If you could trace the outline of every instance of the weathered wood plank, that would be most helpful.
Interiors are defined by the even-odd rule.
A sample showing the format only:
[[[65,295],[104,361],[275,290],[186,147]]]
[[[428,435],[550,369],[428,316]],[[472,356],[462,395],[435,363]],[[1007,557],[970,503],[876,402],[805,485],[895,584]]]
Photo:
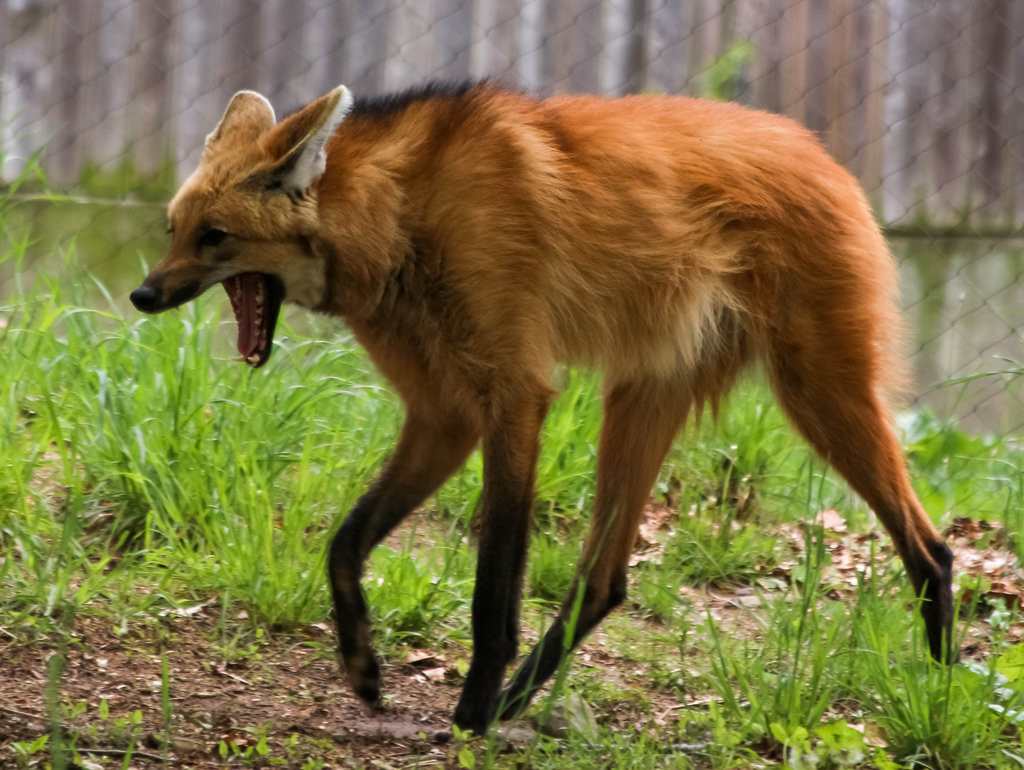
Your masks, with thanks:
[[[435,49],[435,77],[450,81],[463,81],[469,78],[471,73],[470,54],[473,30],[473,0],[435,0],[435,16],[430,33]]]
[[[889,64],[890,85],[886,108],[886,123],[889,128],[885,140],[883,171],[885,186],[882,198],[882,216],[885,221],[897,224],[911,223],[921,211],[917,203],[925,196],[924,182],[926,171],[926,126],[925,105],[928,100],[929,66],[927,62],[930,34],[927,24],[927,15],[916,0],[890,0],[890,38],[898,43],[890,47]]]
[[[547,27],[545,23],[545,0],[522,0],[519,31],[519,56],[517,69],[519,84],[532,92],[541,93],[544,80],[544,65],[542,53],[544,48],[549,43],[543,38]]]
[[[676,0],[651,3],[649,33],[647,40],[648,49],[647,56],[649,62],[647,87],[652,90],[673,94],[683,93],[686,80],[686,45],[690,32],[690,16],[685,13],[684,4]]]
[[[274,39],[264,35],[264,29],[269,23],[266,10],[260,0],[233,0],[229,2],[212,4],[220,11],[216,27],[221,33],[211,43],[216,56],[216,68],[210,74],[214,83],[228,95],[242,89],[262,88],[260,80],[261,63],[269,41]]]
[[[86,151],[90,144],[91,135],[100,122],[98,91],[100,87],[99,46],[98,33],[102,11],[98,0],[81,0],[81,2],[60,4],[55,8],[56,30],[56,76],[53,94],[56,117],[55,135],[47,148],[48,167],[53,181],[60,186],[74,183],[87,160]]]
[[[388,54],[388,24],[391,13],[390,0],[340,0],[346,32],[342,42],[344,54],[343,81],[357,94],[372,94],[381,92],[385,89],[386,65]]]
[[[571,64],[569,53],[571,42],[571,27],[576,9],[582,0],[543,0],[543,27],[539,31],[543,42],[540,48],[540,79],[539,90],[544,94],[563,93],[570,89],[569,78]]]
[[[765,0],[757,5],[751,42],[754,52],[751,70],[751,99],[753,104],[773,112],[784,112],[780,64],[784,56],[783,36],[784,32],[784,0]]]
[[[510,83],[517,83],[516,67],[520,57],[519,41],[520,7],[519,2],[507,2],[503,0],[475,0],[472,10],[472,41],[470,47],[470,71],[474,77],[487,77]]]
[[[601,91],[600,75],[605,46],[602,27],[603,15],[603,4],[584,2],[576,9],[567,29],[569,47],[566,53],[569,64],[568,73],[566,78],[567,90],[577,93],[592,93]]]
[[[1010,29],[1011,47],[1010,61],[1011,85],[1011,112],[1007,127],[1007,155],[1009,159],[1008,168],[1012,170],[1013,177],[1007,181],[1008,196],[1012,201],[1011,215],[1014,226],[1024,225],[1024,3],[1011,2],[1007,22]]]
[[[804,99],[803,122],[807,127],[824,137],[829,127],[829,115],[828,108],[832,78],[830,67],[830,60],[834,21],[831,2],[813,2],[809,4],[807,16],[807,40],[806,47],[807,77]]]
[[[790,0],[782,15],[783,22],[782,39],[783,48],[780,62],[776,65],[780,71],[780,111],[799,122],[803,122],[806,114],[806,96],[808,85],[808,48],[807,44],[809,21],[810,0]],[[848,47],[844,36],[834,34],[831,49],[832,54],[841,62],[848,54]],[[851,1],[849,0],[833,0],[833,3]],[[837,29],[833,29],[834,33],[842,29],[840,24]],[[834,72],[837,66],[833,66],[830,70]]]
[[[955,222],[965,215],[969,207],[968,186],[972,157],[967,128],[970,120],[969,112],[977,109],[976,95],[971,92],[970,71],[975,58],[965,31],[970,21],[970,5],[956,0],[935,0],[935,7],[928,20],[931,33],[928,43],[932,52],[929,57],[930,89],[929,98],[923,107],[929,120],[927,125],[928,145],[923,151],[931,156],[931,174],[926,183],[929,190],[925,202],[930,218]]]
[[[858,149],[858,165],[855,171],[875,208],[880,205],[883,182],[883,157],[886,128],[885,121],[885,96],[888,78],[886,63],[889,42],[888,29],[888,10],[881,0],[870,3],[867,10],[868,20],[867,42],[865,48],[867,93],[865,99],[863,124],[864,128],[863,140]]]
[[[618,0],[607,4],[603,18],[604,52],[600,75],[601,81],[600,92],[613,96],[620,96],[628,91],[628,81],[626,73],[629,50],[630,10],[627,0]]]
[[[976,152],[969,194],[971,218],[973,222],[998,225],[1012,223],[1012,176],[1014,166],[1024,166],[1024,157],[1013,158],[1009,151],[1014,108],[1020,109],[1020,104],[1013,104],[1012,56],[1013,52],[1012,0],[976,0],[973,8],[974,20],[971,31],[971,48],[976,57],[973,76],[974,82],[972,90],[978,101],[977,117],[971,121],[971,143]]]
[[[170,133],[166,128],[173,123],[171,96],[172,81],[169,76],[172,68],[172,49],[177,3],[166,0],[146,0],[138,4],[137,40],[144,41],[137,48],[137,65],[134,69],[136,79],[132,91],[137,95],[133,98],[129,129],[137,138],[132,148],[135,169],[142,175],[151,175],[161,171],[172,157],[173,150]]]
[[[717,49],[718,25],[720,10],[717,3],[706,0],[696,0],[691,4],[690,15],[691,32],[687,40],[687,65],[686,91],[690,96],[708,96],[709,82],[709,69]]]
[[[567,91],[617,94],[646,90],[698,94],[726,92],[756,106],[789,114],[823,135],[827,145],[860,179],[887,221],[1006,227],[1024,222],[1024,6],[1017,0],[645,0],[225,0],[77,0],[73,3],[1,0],[0,15],[0,142],[7,158],[2,173],[7,180],[18,170],[19,159],[45,144],[46,167],[58,187],[77,183],[86,164],[113,171],[129,156],[142,174],[156,172],[172,150],[181,173],[195,164],[204,139],[232,92],[243,87],[264,90],[282,114],[343,81],[361,95],[406,87],[434,76],[454,80],[488,75],[542,94]],[[722,58],[748,44],[750,54]]]
[[[649,32],[649,0],[630,0],[628,7],[628,17],[629,26],[627,36],[626,53],[625,92],[630,93],[642,92],[647,81],[646,39]]]
[[[311,0],[264,0],[259,9],[261,46],[251,71],[245,74],[250,86],[265,94],[278,111],[285,114],[319,96],[324,88],[309,77],[310,64],[314,54],[307,45],[307,36],[315,15],[315,9]]]

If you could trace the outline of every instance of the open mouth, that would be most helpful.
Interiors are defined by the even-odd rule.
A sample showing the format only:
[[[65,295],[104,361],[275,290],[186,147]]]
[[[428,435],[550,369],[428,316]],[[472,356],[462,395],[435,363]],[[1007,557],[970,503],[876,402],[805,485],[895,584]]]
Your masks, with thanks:
[[[265,364],[270,357],[274,331],[285,292],[284,284],[278,276],[254,272],[246,272],[225,279],[222,283],[230,300],[238,325],[237,349],[246,363],[254,368],[258,368]]]

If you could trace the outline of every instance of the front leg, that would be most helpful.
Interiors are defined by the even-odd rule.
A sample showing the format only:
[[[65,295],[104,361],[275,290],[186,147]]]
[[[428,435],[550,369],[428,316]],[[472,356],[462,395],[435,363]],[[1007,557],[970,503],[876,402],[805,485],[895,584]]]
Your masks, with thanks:
[[[478,432],[469,420],[439,409],[432,411],[410,409],[397,447],[380,476],[359,500],[333,538],[329,552],[328,569],[341,661],[354,691],[363,700],[372,703],[378,700],[380,692],[379,666],[372,650],[368,610],[360,584],[364,563],[373,547],[384,537],[460,466],[476,443]]]
[[[540,430],[550,397],[544,392],[525,404],[505,412],[489,426],[484,439],[484,479],[478,559],[472,609],[473,657],[454,717],[456,726],[483,735],[494,720],[505,667],[516,656],[518,615],[523,573],[528,543]]]

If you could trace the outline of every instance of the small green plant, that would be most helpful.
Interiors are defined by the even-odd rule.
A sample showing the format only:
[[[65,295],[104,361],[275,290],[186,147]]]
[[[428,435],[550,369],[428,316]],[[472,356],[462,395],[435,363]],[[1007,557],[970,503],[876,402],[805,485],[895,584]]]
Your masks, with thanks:
[[[903,416],[900,420],[916,490],[927,511],[937,519],[949,512],[970,512],[974,517],[1002,522],[1013,536],[1012,544],[1019,558],[1024,559],[1024,486],[1024,453],[1019,444],[992,436],[971,435],[954,424],[940,422],[930,410],[923,410]]]
[[[258,626],[251,628],[237,628],[222,616],[219,626],[220,640],[213,643],[212,648],[219,659],[226,664],[257,663],[262,657],[261,651],[266,643],[264,629]],[[226,610],[232,605],[224,605]]]
[[[120,749],[133,750],[141,734],[144,712],[140,709],[133,709],[120,716],[111,715],[109,701],[105,698],[101,698],[96,708],[97,721],[88,725],[83,734],[91,743],[101,743]],[[68,722],[84,716],[90,711],[87,701],[79,701],[66,708],[66,717]]]
[[[805,530],[807,548],[799,582],[791,588],[795,595],[764,601],[767,611],[765,626],[768,631],[760,640],[743,640],[738,651],[723,636],[717,622],[708,613],[707,624],[713,639],[713,685],[722,697],[726,711],[734,719],[743,720],[748,739],[756,739],[781,730],[795,741],[808,739],[807,730],[818,724],[838,693],[837,663],[845,652],[848,621],[843,606],[821,606],[819,588],[825,557],[823,532],[819,526],[806,525]],[[742,704],[735,694],[736,689],[749,704]]]
[[[797,725],[789,729],[777,722],[773,722],[770,726],[771,733],[783,747],[785,766],[790,770],[811,770],[819,764],[819,756],[813,752],[809,733],[803,726]]]
[[[449,754],[457,763],[457,767],[467,770],[471,770],[477,766],[477,758],[471,746],[471,742],[475,736],[471,731],[467,731],[460,729],[457,725],[452,725],[453,742]]]
[[[47,752],[47,746],[50,736],[45,733],[30,741],[12,742],[10,748],[15,757],[16,762],[18,767],[27,768],[37,766],[42,760],[42,755]]]
[[[857,767],[866,758],[868,750],[864,742],[864,736],[862,732],[848,725],[845,720],[840,719],[814,728],[814,734],[820,740],[819,747],[823,759],[836,768]]]
[[[368,603],[374,614],[374,625],[378,639],[385,651],[399,644],[419,646],[434,645],[447,638],[462,640],[468,635],[468,608],[471,600],[470,581],[473,569],[469,554],[455,547],[440,545],[417,552],[411,551],[414,534],[409,536],[401,554],[381,545],[371,554],[367,576],[363,581]]]
[[[691,585],[740,585],[748,583],[757,576],[771,569],[779,558],[776,552],[776,538],[769,532],[757,526],[741,526],[735,523],[735,517],[731,509],[708,508],[698,501],[686,512],[680,512],[674,533],[666,548],[662,562],[674,570]]]
[[[633,574],[636,588],[632,595],[634,602],[652,619],[661,623],[668,624],[689,608],[680,601],[679,593],[681,586],[691,576],[671,562],[658,564],[651,562],[646,562],[634,569]]]
[[[528,580],[529,592],[532,597],[552,602],[561,602],[570,590],[575,574],[580,551],[579,539],[570,537],[566,542],[541,534],[534,537],[531,544],[528,572]]]
[[[722,54],[711,61],[700,76],[700,92],[702,96],[723,101],[738,99],[741,94],[742,82],[753,55],[754,49],[748,41],[736,41]]]
[[[142,731],[143,713],[141,709],[134,709],[122,716],[109,719],[109,726],[108,739],[112,745],[123,747],[129,751],[133,750],[139,739]]]
[[[925,756],[938,767],[965,768],[984,766],[987,758],[1018,754],[1012,735],[1019,734],[1020,713],[1024,712],[1024,692],[1006,686],[1008,679],[999,671],[1001,656],[954,666],[939,665],[928,657],[919,624],[891,601],[892,591],[879,590],[875,577],[863,579],[858,588],[857,607],[853,628],[856,652],[851,655],[852,664],[847,687],[886,738],[888,752],[898,760],[912,765]],[[1003,665],[1014,670],[1013,656]]]
[[[868,754],[863,734],[857,730],[848,726],[844,719],[814,727],[811,732],[799,725],[789,729],[775,721],[770,726],[773,737],[782,745],[785,765],[789,770],[812,770],[816,768],[843,768],[860,766]]]
[[[245,766],[256,766],[264,763],[270,752],[267,740],[267,730],[251,731],[252,735],[234,735],[219,741],[217,750],[222,760],[239,763]]]

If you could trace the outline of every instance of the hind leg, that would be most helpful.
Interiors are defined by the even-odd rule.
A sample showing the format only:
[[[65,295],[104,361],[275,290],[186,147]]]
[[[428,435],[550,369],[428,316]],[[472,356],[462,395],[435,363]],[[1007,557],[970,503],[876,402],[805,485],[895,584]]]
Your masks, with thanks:
[[[876,513],[891,536],[916,592],[924,598],[921,611],[932,656],[938,661],[954,662],[958,656],[953,644],[952,555],[916,497],[905,464],[904,457],[871,374],[870,349],[861,365],[856,359],[856,351],[839,347],[817,356],[792,346],[776,352],[769,368],[773,385],[786,412],[810,443],[839,472]]]

